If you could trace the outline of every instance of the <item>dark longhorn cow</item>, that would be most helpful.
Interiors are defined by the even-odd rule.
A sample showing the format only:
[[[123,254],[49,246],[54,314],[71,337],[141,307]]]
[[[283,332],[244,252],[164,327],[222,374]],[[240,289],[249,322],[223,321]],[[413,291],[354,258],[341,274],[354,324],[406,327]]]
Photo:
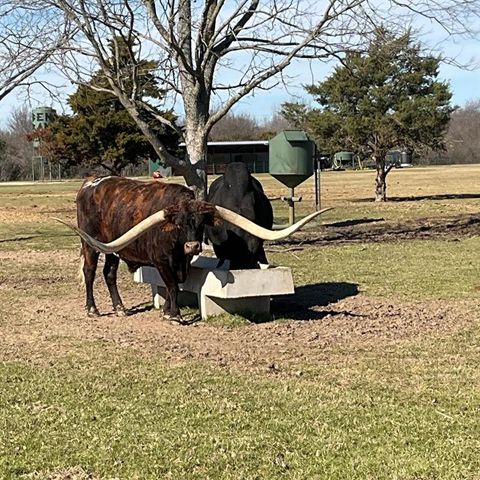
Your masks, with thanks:
[[[165,283],[167,294],[164,310],[166,316],[178,317],[179,313],[176,300],[177,292],[177,285],[185,280],[190,260],[192,256],[201,252],[201,245],[204,223],[213,223],[214,211],[211,205],[201,202],[195,202],[193,192],[189,189],[179,185],[160,182],[146,183],[119,177],[87,178],[77,196],[77,215],[78,227],[96,239],[107,243],[119,237],[141,221],[160,210],[167,208],[164,222],[153,227],[138,239],[118,251],[118,255],[112,252],[106,253],[103,273],[112,301],[114,310],[120,315],[124,315],[125,310],[117,288],[117,270],[120,259],[125,260],[131,272],[144,265],[156,266]],[[100,251],[82,240],[83,269],[86,289],[86,307],[89,315],[98,315],[93,294],[93,283]]]
[[[177,303],[178,287],[186,278],[192,256],[200,253],[204,226],[212,226],[222,219],[264,239],[273,240],[286,237],[322,212],[315,212],[289,228],[276,232],[263,228],[234,212],[211,203],[195,200],[193,192],[188,188],[181,185],[155,181],[146,183],[119,177],[90,177],[85,180],[76,198],[78,227],[66,224],[82,237],[83,272],[86,288],[86,308],[89,315],[94,316],[99,314],[93,297],[93,287],[99,252],[106,253],[103,273],[111,298],[114,310],[120,315],[125,315],[125,310],[117,288],[117,271],[120,259],[125,260],[131,272],[141,266],[152,266],[157,268],[166,286],[166,301],[163,308],[165,316],[180,319],[180,313]]]
[[[236,212],[260,226],[271,230],[273,223],[273,211],[270,202],[266,196],[259,181],[252,176],[243,162],[232,162],[226,166],[224,174],[212,182],[208,195],[208,201]],[[259,264],[268,264],[263,245],[263,240],[230,223],[220,221],[214,227],[206,226],[206,233],[213,246],[216,255],[220,260],[220,264],[229,259],[231,269],[247,269],[258,268]]]

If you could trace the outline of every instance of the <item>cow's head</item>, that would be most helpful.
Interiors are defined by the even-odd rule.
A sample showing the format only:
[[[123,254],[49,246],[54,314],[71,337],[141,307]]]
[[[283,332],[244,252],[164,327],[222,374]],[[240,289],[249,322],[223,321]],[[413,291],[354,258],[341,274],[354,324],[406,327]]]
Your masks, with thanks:
[[[200,201],[182,201],[164,210],[165,219],[160,228],[164,231],[169,232],[175,232],[178,243],[182,244],[185,255],[196,255],[202,252],[202,242],[204,225],[213,225],[215,221],[215,209],[213,205],[209,203]]]
[[[281,230],[275,231],[264,228],[236,213],[223,207],[206,202],[191,201],[192,206],[183,211],[181,207],[182,202],[150,215],[114,241],[107,243],[100,242],[77,227],[67,223],[60,219],[56,219],[76,231],[87,243],[100,252],[105,253],[114,253],[120,251],[155,226],[163,226],[165,230],[176,228],[183,229],[184,243],[201,241],[199,233],[205,224],[213,224],[218,219],[225,220],[262,239],[273,241],[285,238],[292,234],[304,225],[320,214],[331,209],[327,208],[313,213],[291,226]],[[191,244],[189,248],[194,251],[198,246]],[[188,223],[188,228],[183,227]]]
[[[252,189],[252,177],[246,164],[242,162],[232,162],[227,164],[223,176],[223,185],[226,190],[234,191],[238,196],[243,196]]]

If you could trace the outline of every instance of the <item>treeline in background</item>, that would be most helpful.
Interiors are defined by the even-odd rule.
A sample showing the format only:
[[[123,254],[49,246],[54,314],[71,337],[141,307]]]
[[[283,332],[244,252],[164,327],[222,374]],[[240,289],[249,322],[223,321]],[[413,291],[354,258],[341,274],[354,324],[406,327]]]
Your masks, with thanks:
[[[473,100],[455,110],[451,115],[449,126],[445,136],[445,150],[414,157],[414,165],[461,164],[480,163],[480,100]],[[19,181],[32,179],[32,159],[34,152],[31,137],[33,129],[31,121],[31,110],[24,106],[12,111],[8,118],[4,120],[5,127],[0,130],[0,181]],[[216,141],[268,140],[280,131],[295,127],[282,117],[280,113],[273,113],[270,118],[258,119],[245,113],[237,114],[230,113],[215,125],[210,134],[209,141]],[[86,166],[87,160],[84,164],[72,165],[61,167],[61,178],[72,178],[84,176],[91,168]],[[125,166],[121,173],[125,175],[145,175],[148,170],[148,159],[141,159],[138,163]],[[52,162],[62,163],[62,159],[52,158]],[[102,173],[101,167],[95,171]],[[105,168],[103,173],[109,173]],[[318,145],[320,151],[322,145]]]

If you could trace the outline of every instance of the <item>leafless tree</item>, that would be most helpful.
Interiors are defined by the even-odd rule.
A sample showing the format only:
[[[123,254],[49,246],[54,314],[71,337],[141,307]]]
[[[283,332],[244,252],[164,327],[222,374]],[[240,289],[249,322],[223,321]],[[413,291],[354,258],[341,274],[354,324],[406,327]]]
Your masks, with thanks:
[[[241,113],[237,114],[230,112],[223,117],[212,127],[209,137],[209,141],[231,141],[254,140],[267,140],[274,136],[280,131],[293,128],[286,119],[282,117],[279,113],[273,113],[269,119],[257,120],[252,116],[245,113]]]
[[[230,141],[253,140],[257,139],[259,135],[259,126],[256,120],[252,117],[246,114],[234,114],[230,112],[218,121],[212,128],[209,136],[209,140],[214,141]]]
[[[0,180],[23,180],[31,177],[31,166],[33,151],[32,143],[27,138],[28,134],[32,131],[31,114],[30,110],[24,106],[13,110],[7,123],[7,127],[4,131],[0,131],[0,141],[4,146],[0,161]]]
[[[293,129],[295,127],[291,124],[282,116],[280,112],[275,112],[270,118],[261,125],[262,137],[268,136],[269,137],[273,136],[283,130]]]
[[[447,148],[446,155],[452,163],[478,163],[480,159],[480,100],[472,100],[463,107],[457,110],[452,114],[448,131],[446,136],[445,143]]]
[[[214,125],[241,99],[259,89],[267,90],[281,82],[290,82],[295,71],[287,67],[303,58],[324,61],[341,57],[348,48],[361,46],[369,34],[381,23],[388,23],[390,29],[403,29],[419,19],[441,29],[447,34],[465,34],[472,31],[472,22],[479,19],[480,0],[378,0],[230,0],[23,0],[22,5],[44,5],[48,10],[57,8],[78,30],[69,54],[63,56],[62,71],[79,84],[91,79],[92,72],[100,67],[108,86],[98,84],[98,89],[105,89],[115,94],[151,142],[160,158],[180,172],[201,197],[205,187],[204,162],[208,135]],[[188,159],[177,158],[168,152],[150,127],[152,118],[167,123],[167,119],[159,115],[143,102],[138,80],[141,76],[141,59],[150,58],[156,61],[158,78],[168,91],[167,105],[184,104],[184,135]],[[129,46],[129,69],[121,68],[125,58],[120,53],[124,44]],[[112,57],[108,41],[113,41],[116,54]]]
[[[7,130],[9,133],[23,136],[26,138],[32,131],[31,111],[27,106],[23,105],[23,106],[17,108],[12,111],[9,118],[7,122]]]
[[[42,4],[34,2],[23,2],[19,0],[0,0],[0,101],[17,87],[29,87],[36,83],[35,73],[50,60],[53,54],[59,51],[66,43],[71,33],[70,28],[70,23],[61,16],[56,9],[48,8]],[[44,88],[48,88],[48,84],[43,83]]]

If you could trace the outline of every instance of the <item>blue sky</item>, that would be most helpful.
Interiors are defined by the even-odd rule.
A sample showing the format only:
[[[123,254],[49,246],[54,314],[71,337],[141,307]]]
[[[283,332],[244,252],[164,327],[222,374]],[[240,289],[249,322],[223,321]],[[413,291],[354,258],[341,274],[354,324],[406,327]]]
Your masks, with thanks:
[[[274,112],[278,111],[283,102],[292,101],[300,101],[310,104],[312,100],[303,89],[302,85],[319,81],[326,77],[333,67],[329,65],[319,63],[308,67],[305,63],[297,63],[291,67],[289,72],[293,77],[288,87],[281,85],[269,91],[258,91],[254,94],[247,97],[234,107],[234,112],[248,113],[259,121],[267,120]],[[480,100],[480,69],[464,69],[445,64],[441,66],[440,78],[449,82],[453,93],[452,103],[461,106],[471,100]],[[9,113],[14,108],[23,104],[27,104],[31,107],[52,105],[52,101],[45,92],[37,90],[33,97],[28,100],[22,92],[13,92],[0,103],[0,128],[5,126],[8,121]],[[468,40],[454,44],[446,45],[444,51],[445,56],[456,57],[461,63],[480,61],[476,51],[480,45],[480,41]],[[52,73],[50,73],[44,77],[58,82],[59,78]],[[62,108],[61,104],[55,102],[53,106],[60,112]],[[73,91],[72,87],[64,89],[65,95]],[[67,103],[63,103],[64,108]]]
[[[253,97],[246,98],[238,105],[235,111],[240,111],[244,113],[249,113],[259,120],[271,116],[273,112],[277,111],[282,103],[288,101],[301,101],[311,105],[311,98],[300,85],[307,83],[311,83],[307,77],[302,77],[297,82],[297,86],[290,87],[288,92],[281,88],[277,88],[269,92],[261,92]],[[452,104],[462,106],[469,101],[474,100],[480,100],[480,69],[469,71],[449,66],[442,66],[440,78],[449,82],[453,95]],[[318,76],[316,80],[321,80],[322,77]]]

